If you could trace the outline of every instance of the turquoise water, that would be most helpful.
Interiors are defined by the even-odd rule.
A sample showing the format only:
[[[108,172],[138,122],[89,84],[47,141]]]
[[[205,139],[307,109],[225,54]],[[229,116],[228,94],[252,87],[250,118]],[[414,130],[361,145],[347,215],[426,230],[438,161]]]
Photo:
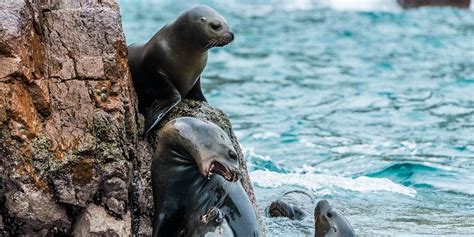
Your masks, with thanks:
[[[207,67],[203,75],[204,92],[210,103],[224,110],[229,116],[246,155],[260,208],[264,211],[265,207],[285,191],[297,188],[313,193],[317,199],[328,199],[345,214],[361,236],[400,235],[474,235],[474,11],[448,8],[426,8],[407,11],[391,8],[380,11],[342,11],[335,7],[318,1],[271,1],[200,1],[215,8],[225,16],[236,34],[236,39],[230,46],[211,50]],[[181,11],[195,5],[196,1],[133,1],[121,0],[121,10],[127,43],[145,42],[164,24],[175,18]],[[265,218],[267,236],[305,236],[314,233],[311,217],[299,222],[280,218]]]

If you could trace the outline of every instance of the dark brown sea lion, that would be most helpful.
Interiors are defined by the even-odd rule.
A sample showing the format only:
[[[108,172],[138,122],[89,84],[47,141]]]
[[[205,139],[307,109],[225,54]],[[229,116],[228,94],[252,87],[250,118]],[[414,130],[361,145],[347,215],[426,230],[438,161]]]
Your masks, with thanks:
[[[202,101],[206,100],[201,90],[200,77],[207,63],[208,48],[225,46],[234,40],[234,34],[230,30],[226,20],[215,10],[206,6],[198,6],[183,13],[173,22],[162,27],[145,45],[129,45],[128,50],[128,60],[135,89],[137,93],[139,102],[139,111],[145,115],[145,134],[149,133],[170,109],[180,102],[182,98],[187,98]]]
[[[256,213],[249,199],[238,178],[238,162],[237,155],[227,134],[215,124],[188,117],[182,117],[169,122],[159,131],[157,146],[153,158],[151,172],[155,214],[153,226],[153,236],[259,236],[259,228]]]
[[[449,6],[463,8],[469,8],[470,4],[470,0],[397,0],[400,6],[401,6],[406,9],[409,8],[413,8],[427,6]]]

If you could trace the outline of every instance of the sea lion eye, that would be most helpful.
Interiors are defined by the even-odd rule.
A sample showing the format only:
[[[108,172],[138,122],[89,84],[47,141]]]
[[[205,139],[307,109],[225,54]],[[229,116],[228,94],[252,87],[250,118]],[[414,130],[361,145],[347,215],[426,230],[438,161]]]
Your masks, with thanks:
[[[236,153],[234,151],[230,150],[229,150],[228,154],[231,159],[236,160],[238,159],[236,158],[238,158]]]
[[[331,218],[333,216],[331,212],[327,212],[326,216],[329,218]]]
[[[201,22],[205,22],[206,20],[206,18],[205,17],[201,17],[200,20]]]
[[[222,24],[219,22],[211,22],[210,25],[213,30],[218,30],[222,28]]]

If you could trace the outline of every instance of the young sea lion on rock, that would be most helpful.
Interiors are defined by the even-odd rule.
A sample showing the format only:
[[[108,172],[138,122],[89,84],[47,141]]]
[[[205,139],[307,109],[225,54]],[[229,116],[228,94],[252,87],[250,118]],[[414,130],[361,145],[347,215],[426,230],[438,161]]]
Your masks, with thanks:
[[[188,117],[181,117],[169,122],[159,131],[157,146],[153,158],[151,172],[155,214],[153,226],[153,236],[259,236],[259,228],[255,211],[249,199],[238,178],[238,162],[237,155],[227,134],[217,125],[194,118]]]
[[[149,133],[164,116],[183,98],[187,98],[202,101],[206,101],[201,89],[200,76],[207,63],[208,49],[226,45],[233,41],[235,35],[230,30],[226,20],[215,10],[206,6],[198,6],[183,13],[173,22],[164,26],[144,45],[129,45],[128,50],[128,60],[134,85],[139,101],[139,111],[145,115],[145,135]]]

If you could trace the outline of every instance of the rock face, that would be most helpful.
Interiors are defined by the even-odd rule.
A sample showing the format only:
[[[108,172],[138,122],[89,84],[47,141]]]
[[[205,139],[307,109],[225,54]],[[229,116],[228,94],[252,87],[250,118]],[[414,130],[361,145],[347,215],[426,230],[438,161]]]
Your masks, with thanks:
[[[405,9],[412,8],[427,6],[447,6],[463,8],[469,8],[471,0],[397,0],[400,5]]]
[[[137,104],[126,59],[126,45],[121,28],[118,6],[114,0],[79,0],[33,1],[0,1],[0,236],[30,235],[39,236],[62,235],[91,236],[123,236],[141,234],[146,235],[151,234],[150,218],[153,213],[149,168],[155,139],[139,140],[140,122],[136,108]],[[242,161],[243,157],[228,120],[221,111],[195,101],[183,101],[165,120],[180,116],[193,116],[216,122],[230,135]],[[247,175],[243,183],[251,199],[255,200]],[[245,163],[241,162],[245,170]]]
[[[86,223],[87,216],[102,209],[101,216],[109,215],[108,219],[131,220],[129,193],[137,136],[135,101],[126,59],[126,46],[120,26],[120,17],[117,3],[101,1],[42,1],[50,3],[42,4],[38,1],[9,1],[0,4],[0,126],[0,159],[4,200],[1,207],[5,231],[12,235],[34,235],[68,234],[72,232],[74,224]]]

